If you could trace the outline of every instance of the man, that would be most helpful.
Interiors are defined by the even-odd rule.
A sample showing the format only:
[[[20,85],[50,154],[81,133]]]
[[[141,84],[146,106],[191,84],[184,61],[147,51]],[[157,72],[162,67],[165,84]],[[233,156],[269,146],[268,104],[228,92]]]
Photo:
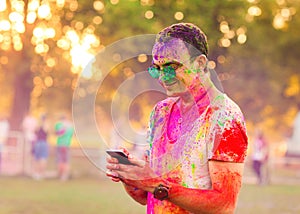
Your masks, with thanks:
[[[25,148],[24,148],[27,155],[26,156],[25,162],[24,164],[26,173],[32,175],[30,176],[34,176],[35,155],[34,147],[37,139],[36,132],[36,131],[38,127],[38,121],[29,111],[24,118],[22,122],[22,129],[24,137],[25,143]],[[29,152],[30,154],[32,156],[29,156]]]
[[[49,150],[48,137],[49,129],[48,125],[47,116],[46,114],[42,114],[40,117],[39,126],[36,130],[35,134],[36,136],[36,141],[33,146],[35,164],[34,162],[34,170],[33,177],[35,180],[39,180],[44,179],[44,178],[46,174],[47,163],[49,155]]]
[[[267,141],[265,137],[262,129],[258,128],[255,131],[255,136],[253,141],[252,166],[257,178],[257,184],[262,185],[265,183],[268,183],[268,168],[267,170],[269,152],[268,145]],[[262,169],[267,168],[264,170]],[[266,173],[263,172],[265,171]]]
[[[126,151],[129,159],[133,165],[123,165],[118,163],[117,159],[108,157],[107,174],[114,181],[122,181],[128,194],[141,204],[147,204],[147,213],[234,213],[241,184],[247,145],[246,131],[242,113],[237,105],[224,94],[217,89],[209,78],[208,60],[207,58],[208,52],[206,36],[198,27],[189,23],[178,23],[170,26],[162,30],[158,35],[152,52],[153,58],[152,66],[148,70],[151,76],[157,79],[166,90],[168,98],[158,103],[151,114],[148,139],[150,146],[150,154],[146,161],[139,160]]]
[[[72,123],[68,120],[66,116],[62,115],[60,119],[55,125],[55,132],[57,136],[57,145],[56,143],[57,149],[56,153],[57,157],[58,171],[58,175],[61,181],[65,181],[69,179],[70,173],[70,164],[69,166],[70,158],[70,153],[69,149],[74,131]]]
[[[36,118],[29,113],[24,117],[22,124],[22,128],[27,148],[32,152],[32,156],[33,154],[33,146],[36,140],[36,136],[35,132],[38,126],[38,122]]]
[[[293,130],[291,138],[288,140],[287,145],[287,151],[286,156],[291,157],[300,157],[300,103],[298,103],[297,108],[298,106],[298,111],[295,117],[293,126]]]
[[[8,121],[4,115],[0,115],[0,173],[1,175],[2,158],[2,151],[5,144],[7,140],[8,139],[10,126]]]

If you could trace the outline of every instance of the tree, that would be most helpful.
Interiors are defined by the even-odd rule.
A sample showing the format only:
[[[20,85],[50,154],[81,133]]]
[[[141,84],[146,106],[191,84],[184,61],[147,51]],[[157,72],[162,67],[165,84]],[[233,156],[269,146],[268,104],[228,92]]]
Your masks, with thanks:
[[[38,107],[38,98],[49,88],[62,88],[69,89],[68,97],[69,101],[64,108],[70,107],[72,90],[72,81],[76,77],[77,69],[83,66],[85,58],[90,56],[90,51],[99,46],[99,40],[93,33],[93,24],[90,25],[74,19],[77,10],[81,10],[81,5],[76,1],[53,1],[25,0],[23,1],[11,0],[9,1],[1,1],[0,12],[1,21],[0,40],[2,60],[7,61],[1,68],[7,75],[6,79],[11,79],[14,93],[11,108],[11,125],[13,129],[19,129],[22,120],[24,116],[30,109],[30,105],[34,107]],[[76,59],[76,54],[80,54],[81,60]],[[75,59],[76,63],[70,63]],[[53,97],[57,97],[57,92]],[[51,97],[48,92],[48,98]],[[94,8],[89,5],[89,8]]]
[[[76,81],[77,74],[87,61],[100,49],[120,39],[139,34],[156,33],[164,27],[177,22],[192,22],[200,26],[208,34],[211,66],[215,68],[227,93],[237,101],[245,113],[247,121],[254,124],[267,121],[268,127],[274,130],[281,126],[289,126],[295,113],[295,102],[300,101],[300,92],[299,59],[298,61],[300,31],[298,27],[300,21],[298,13],[300,6],[298,1],[221,1],[213,0],[159,1],[149,0],[131,1],[105,0],[86,1],[82,0],[24,1],[11,0],[5,7],[1,3],[0,10],[0,28],[1,69],[6,75],[7,82],[16,81],[13,106],[11,114],[15,121],[15,127],[29,107],[36,108],[45,106],[54,109],[68,108],[71,106],[72,94]],[[118,84],[128,77],[123,72],[124,67],[120,66],[112,71],[101,97],[96,101],[102,104],[109,105],[110,96],[114,91]],[[125,66],[131,67],[142,66],[151,62],[147,61],[142,63],[137,60],[133,60]],[[37,14],[36,20],[24,21],[33,14]],[[9,14],[14,13],[20,19],[10,20]],[[36,7],[29,5],[33,2],[40,2]],[[277,124],[276,120],[286,121],[282,124]],[[65,97],[63,92],[69,91]],[[48,101],[55,98],[56,102]],[[83,57],[87,59],[82,62]]]

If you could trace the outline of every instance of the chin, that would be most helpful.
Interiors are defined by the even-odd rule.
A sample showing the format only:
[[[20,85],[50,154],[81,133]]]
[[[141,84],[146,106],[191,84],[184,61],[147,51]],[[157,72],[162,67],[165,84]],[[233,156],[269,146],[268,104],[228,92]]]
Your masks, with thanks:
[[[171,91],[167,90],[166,93],[168,97],[177,97],[183,94],[185,92]]]
[[[177,95],[171,92],[167,91],[166,93],[168,97],[177,97]]]

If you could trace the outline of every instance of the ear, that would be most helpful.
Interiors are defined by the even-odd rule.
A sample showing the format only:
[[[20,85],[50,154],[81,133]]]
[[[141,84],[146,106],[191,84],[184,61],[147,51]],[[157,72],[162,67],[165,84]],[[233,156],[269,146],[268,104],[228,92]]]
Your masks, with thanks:
[[[198,69],[202,70],[202,71],[206,70],[208,60],[207,58],[204,54],[200,54],[202,55],[197,56],[194,61],[193,63],[195,68]]]

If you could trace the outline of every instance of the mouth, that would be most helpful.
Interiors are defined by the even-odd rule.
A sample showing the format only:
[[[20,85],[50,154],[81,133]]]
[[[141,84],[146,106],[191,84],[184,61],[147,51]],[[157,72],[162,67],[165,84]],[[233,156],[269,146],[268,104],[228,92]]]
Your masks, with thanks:
[[[170,82],[164,82],[164,84],[166,87],[170,87],[176,84],[177,82],[178,81],[174,81]]]

